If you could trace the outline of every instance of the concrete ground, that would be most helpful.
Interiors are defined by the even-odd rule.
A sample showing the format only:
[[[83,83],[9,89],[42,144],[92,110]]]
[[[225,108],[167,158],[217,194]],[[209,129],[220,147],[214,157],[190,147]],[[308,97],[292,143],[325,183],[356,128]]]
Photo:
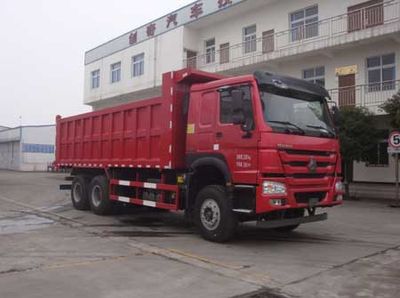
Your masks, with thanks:
[[[258,228],[253,224],[242,225],[235,240],[226,244],[210,243],[200,238],[192,227],[186,225],[181,213],[157,212],[133,208],[109,217],[98,217],[89,212],[75,211],[69,201],[69,193],[57,190],[65,174],[35,173],[23,173],[0,171],[0,297],[164,297],[397,297],[400,290],[400,209],[392,209],[381,203],[365,202],[347,202],[342,206],[330,209],[328,221],[301,226],[297,231],[289,234],[282,234]]]

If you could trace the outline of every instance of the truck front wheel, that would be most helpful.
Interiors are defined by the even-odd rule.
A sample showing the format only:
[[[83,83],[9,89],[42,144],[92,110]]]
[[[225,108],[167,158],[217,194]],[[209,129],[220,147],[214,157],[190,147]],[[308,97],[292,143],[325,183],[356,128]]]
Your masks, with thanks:
[[[228,198],[225,188],[219,185],[211,185],[202,189],[196,197],[195,210],[195,221],[204,239],[216,242],[224,242],[229,240],[235,233],[237,225],[237,219],[232,209],[232,203],[230,198]]]
[[[80,210],[86,210],[90,209],[90,206],[88,196],[88,182],[85,178],[84,176],[79,175],[74,177],[72,184],[71,191],[71,197],[72,203],[75,209]]]
[[[113,206],[112,202],[109,197],[109,186],[108,179],[104,176],[95,176],[92,180],[90,184],[89,191],[89,200],[91,208],[94,213],[98,215],[106,215],[112,213]]]

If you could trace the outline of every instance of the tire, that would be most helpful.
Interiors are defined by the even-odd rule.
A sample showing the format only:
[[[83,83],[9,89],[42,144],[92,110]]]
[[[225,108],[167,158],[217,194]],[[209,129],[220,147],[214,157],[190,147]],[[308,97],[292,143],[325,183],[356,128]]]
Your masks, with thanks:
[[[280,227],[273,229],[278,232],[286,233],[291,232],[298,228],[301,225],[299,224],[295,225]],[[303,217],[304,215],[304,209],[296,209],[298,210],[293,210],[292,212],[287,214],[288,215],[284,217],[286,218],[296,218]]]
[[[213,242],[225,242],[231,239],[236,232],[237,222],[238,222],[236,216],[232,210],[232,202],[230,198],[228,198],[225,188],[219,185],[211,185],[202,189],[199,193],[196,198],[194,213],[195,213],[195,222],[203,238]]]
[[[73,205],[75,209],[80,210],[89,210],[90,206],[88,196],[88,182],[86,178],[80,175],[74,177],[72,184],[71,191],[71,200]]]
[[[97,176],[92,179],[90,184],[89,191],[89,201],[91,209],[95,214],[100,215],[107,215],[112,213],[113,209],[113,202],[109,198],[109,183],[108,179],[104,176]]]

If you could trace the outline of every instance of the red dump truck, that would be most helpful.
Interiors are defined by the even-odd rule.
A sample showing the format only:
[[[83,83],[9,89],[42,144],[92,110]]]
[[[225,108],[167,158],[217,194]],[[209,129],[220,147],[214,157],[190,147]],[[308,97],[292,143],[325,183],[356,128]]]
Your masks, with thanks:
[[[102,215],[110,213],[115,203],[120,202],[176,211],[183,210],[188,217],[194,221],[205,239],[218,242],[226,241],[233,236],[238,222],[256,221],[258,225],[283,231],[290,231],[305,223],[325,220],[328,214],[315,212],[319,208],[333,207],[342,203],[343,191],[339,145],[334,126],[335,118],[328,108],[329,95],[325,89],[306,81],[259,71],[251,75],[228,77],[189,69],[163,74],[162,93],[160,97],[135,102],[67,118],[57,117],[56,156],[55,167],[70,169],[72,185],[62,185],[61,189],[71,189],[72,202],[75,208],[81,210],[90,209],[96,214]]]

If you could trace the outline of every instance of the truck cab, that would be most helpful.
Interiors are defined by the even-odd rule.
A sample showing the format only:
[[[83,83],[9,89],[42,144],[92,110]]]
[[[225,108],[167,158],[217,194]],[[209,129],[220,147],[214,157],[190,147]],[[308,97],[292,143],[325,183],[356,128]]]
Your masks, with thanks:
[[[189,186],[196,194],[207,185],[224,185],[230,205],[238,220],[254,220],[266,224],[272,219],[289,220],[282,230],[291,230],[304,222],[304,216],[306,209],[313,219],[325,219],[326,216],[315,217],[317,208],[330,207],[341,204],[343,197],[343,189],[341,174],[341,163],[338,138],[328,105],[329,95],[324,88],[303,80],[261,72],[257,72],[253,75],[230,78],[194,85],[191,88],[187,121],[186,152],[187,167],[193,169],[192,178],[196,185]],[[212,229],[216,219],[223,211],[221,206],[209,200],[195,210],[201,225]]]

